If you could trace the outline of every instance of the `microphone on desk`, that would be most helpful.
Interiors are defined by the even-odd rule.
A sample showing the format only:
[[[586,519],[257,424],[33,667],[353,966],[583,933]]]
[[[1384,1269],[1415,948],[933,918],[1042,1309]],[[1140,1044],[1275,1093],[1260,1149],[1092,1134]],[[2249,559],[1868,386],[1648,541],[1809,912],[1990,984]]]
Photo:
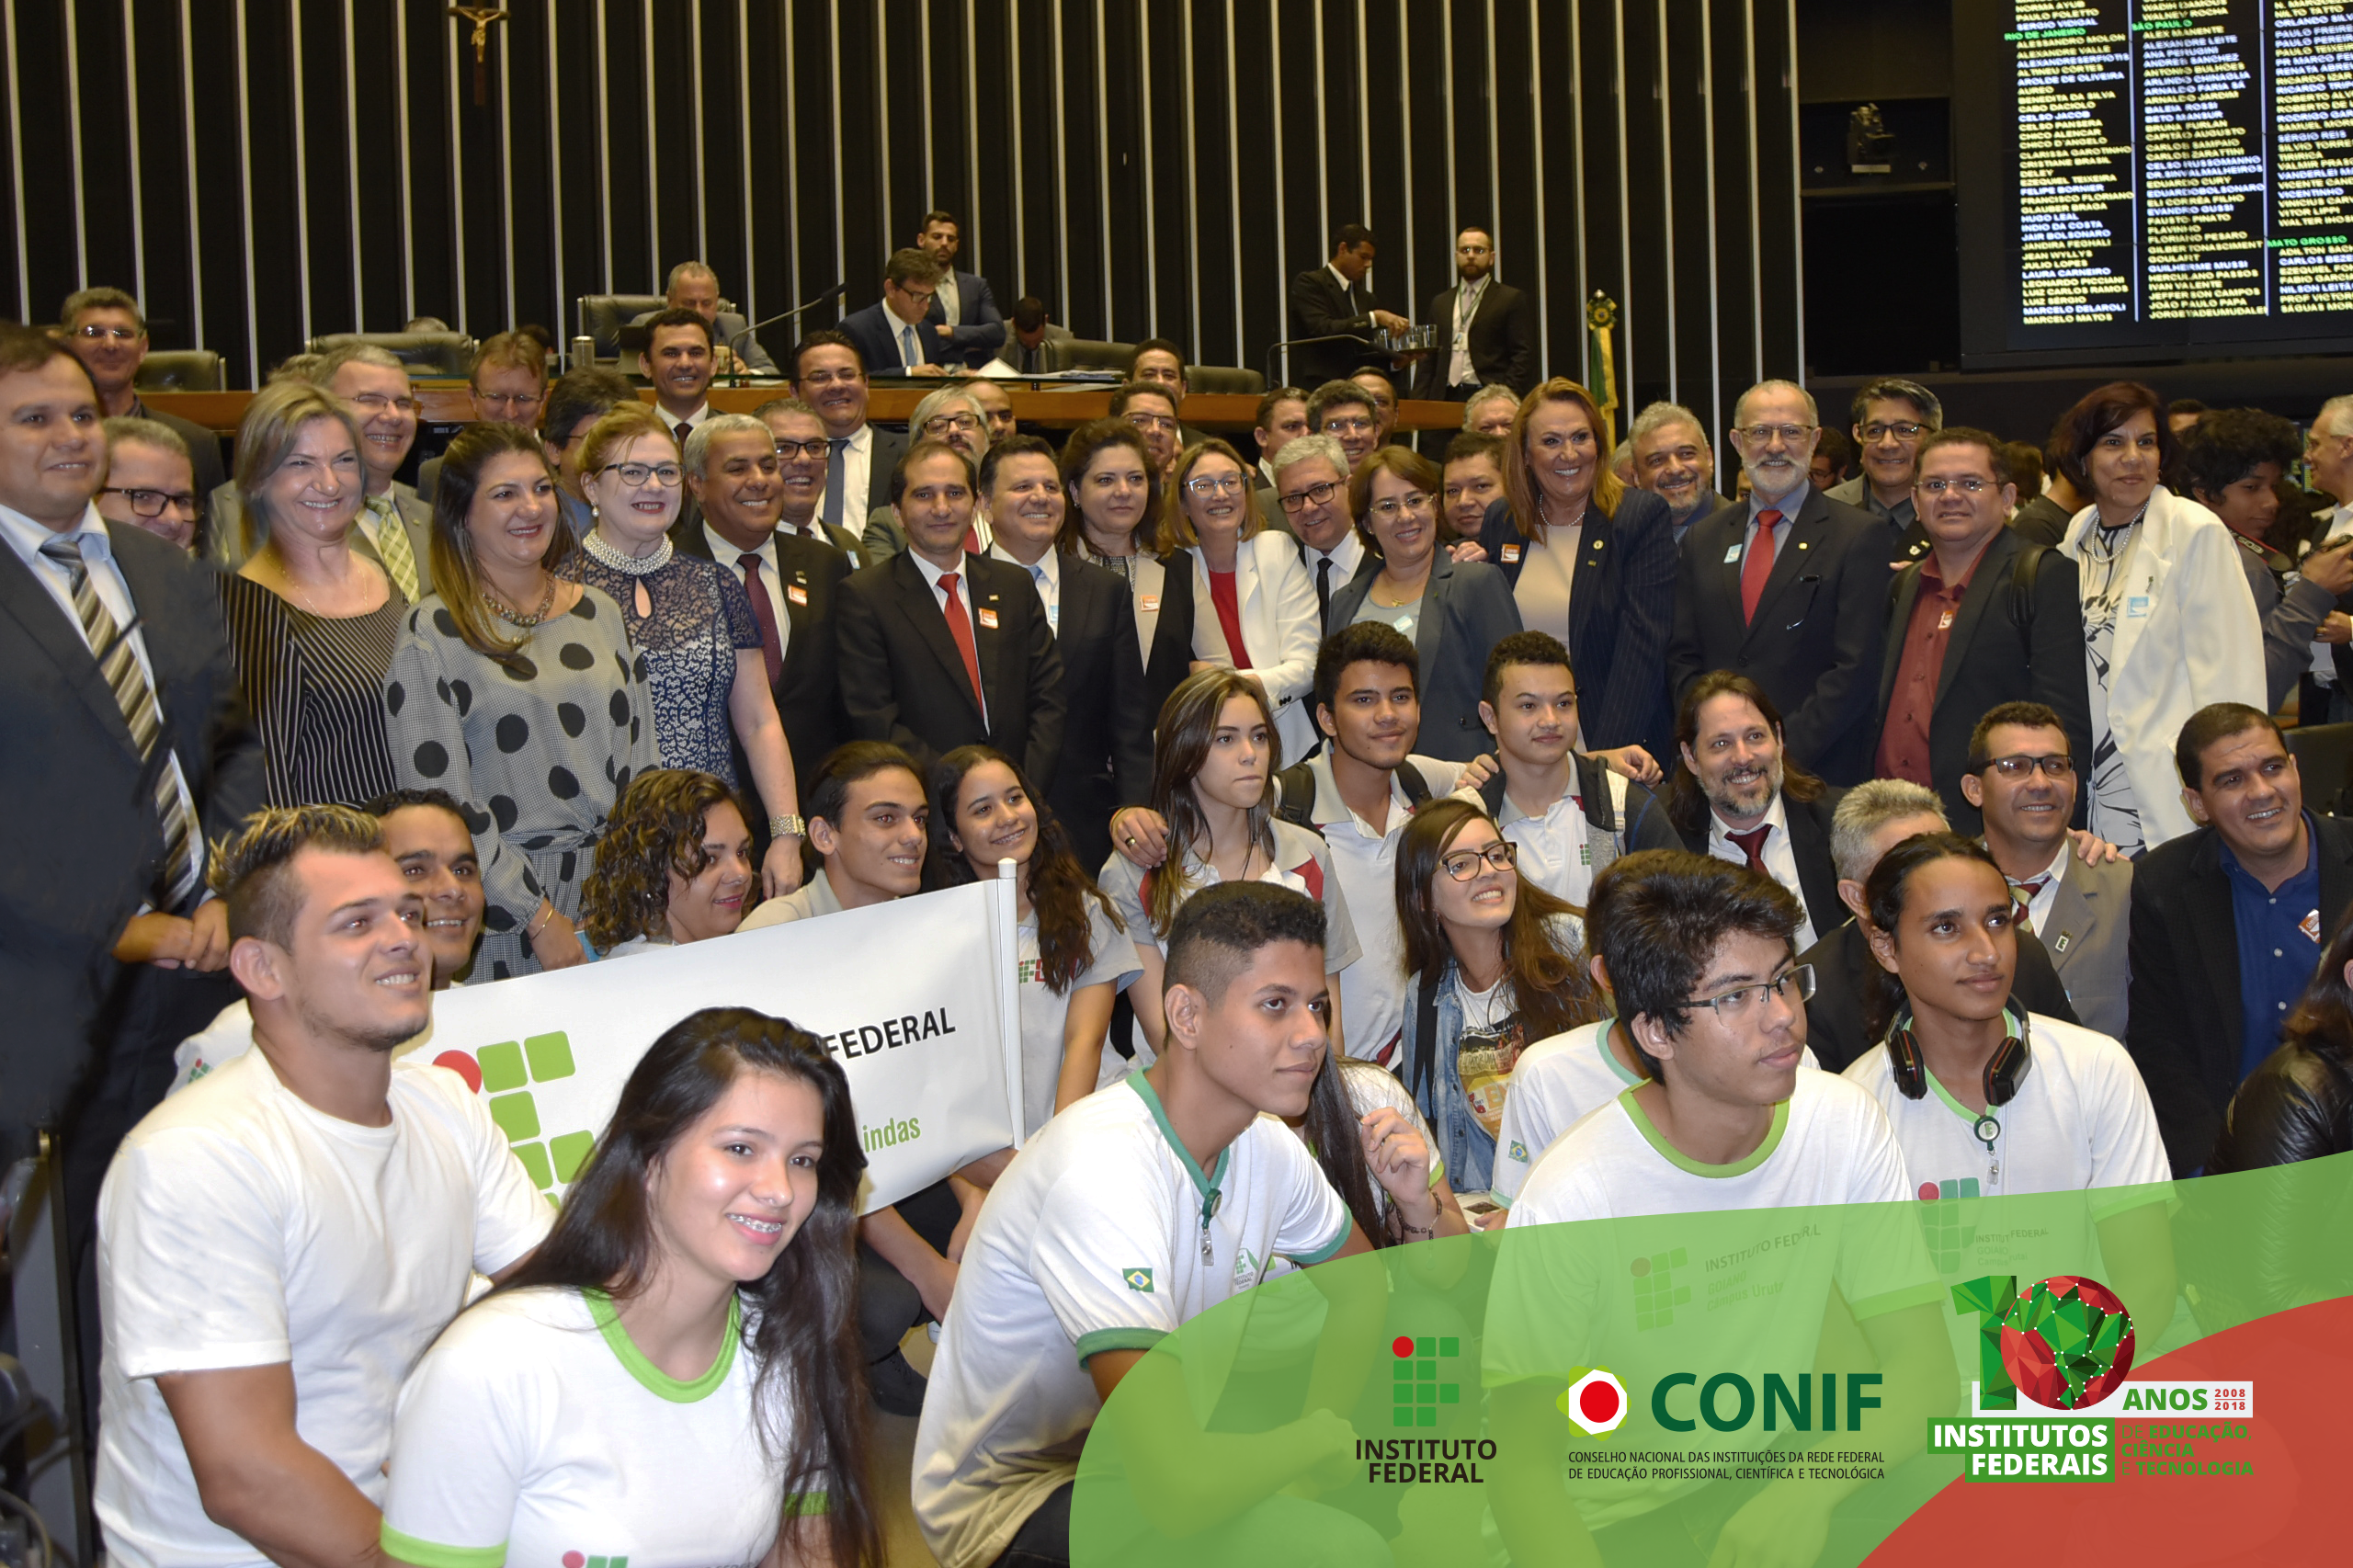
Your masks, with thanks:
[[[758,329],[797,317],[820,305],[845,296],[847,292],[847,283],[832,286],[809,301],[764,320],[751,324],[729,338],[727,346],[741,359],[740,347],[742,342]]]
[[[1276,370],[1277,357],[1282,350],[1294,347],[1340,342],[1352,342],[1372,347],[1371,339],[1358,334],[1346,333],[1281,341],[1270,346],[1267,362],[1267,378],[1269,388],[1284,384]]]

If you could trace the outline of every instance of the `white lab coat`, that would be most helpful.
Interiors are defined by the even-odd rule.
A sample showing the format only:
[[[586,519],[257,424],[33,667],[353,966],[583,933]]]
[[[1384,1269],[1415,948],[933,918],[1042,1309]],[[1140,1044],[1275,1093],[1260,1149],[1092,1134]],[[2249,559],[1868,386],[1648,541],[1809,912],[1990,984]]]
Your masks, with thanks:
[[[2138,805],[2145,843],[2151,848],[2195,828],[2183,800],[2173,752],[2182,726],[2194,712],[2215,702],[2236,701],[2265,710],[2267,696],[2261,624],[2230,528],[2207,507],[2158,485],[2153,495],[2118,615],[2108,701],[2110,722]],[[2081,560],[2083,542],[2097,524],[2097,506],[2087,506],[2073,518],[2060,548],[2071,559]],[[2135,601],[2145,601],[2145,613],[2131,614]]]
[[[1312,716],[1312,691],[1317,650],[1317,604],[1313,582],[1300,560],[1294,539],[1268,528],[1239,543],[1236,552],[1235,583],[1240,628],[1249,654],[1274,711],[1285,767],[1303,757],[1318,735]],[[1188,550],[1195,561],[1195,657],[1224,658],[1223,639],[1199,546]]]

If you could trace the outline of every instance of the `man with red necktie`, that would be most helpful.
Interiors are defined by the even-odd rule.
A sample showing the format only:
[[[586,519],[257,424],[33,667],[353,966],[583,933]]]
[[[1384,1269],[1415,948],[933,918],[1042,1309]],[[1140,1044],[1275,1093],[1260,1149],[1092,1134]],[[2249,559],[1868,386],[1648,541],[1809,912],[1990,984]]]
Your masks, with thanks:
[[[985,744],[1018,760],[1033,779],[1053,778],[1064,727],[1063,669],[1046,609],[1027,570],[965,550],[978,495],[977,476],[969,456],[942,441],[924,439],[908,449],[892,476],[892,503],[907,533],[908,550],[854,574],[845,585],[839,617],[840,682],[853,735],[898,744],[927,768],[936,758],[961,744]]]
[[[1751,494],[1691,525],[1681,541],[1676,629],[1668,648],[1669,678],[1679,700],[1706,672],[1728,669],[1754,679],[1788,713],[1787,744],[1791,756],[1833,784],[1849,785],[1870,775],[1890,571],[1883,529],[1856,507],[1830,500],[1810,485],[1809,464],[1820,434],[1815,403],[1803,389],[1787,381],[1765,381],[1742,395],[1729,434],[1750,478]]]

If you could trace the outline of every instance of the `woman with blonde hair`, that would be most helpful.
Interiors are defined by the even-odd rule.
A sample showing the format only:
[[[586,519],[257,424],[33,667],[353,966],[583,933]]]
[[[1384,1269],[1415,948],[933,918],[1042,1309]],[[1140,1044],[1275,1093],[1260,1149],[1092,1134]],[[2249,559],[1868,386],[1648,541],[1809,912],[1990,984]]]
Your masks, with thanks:
[[[654,736],[664,767],[712,774],[731,790],[742,787],[733,767],[733,744],[740,742],[768,820],[770,844],[763,864],[764,892],[779,897],[801,884],[802,832],[794,767],[777,709],[754,608],[741,581],[709,558],[676,551],[668,532],[677,518],[685,477],[676,439],[646,404],[631,401],[600,416],[582,439],[578,466],[593,524],[581,540],[579,576],[618,603],[631,641],[646,660]],[[698,428],[688,445],[701,455],[715,439],[743,429],[766,437],[766,426],[745,415],[719,415]]]
[[[1309,700],[1320,633],[1317,597],[1293,539],[1267,529],[1258,511],[1251,469],[1230,444],[1214,437],[1196,443],[1178,455],[1165,494],[1156,542],[1160,551],[1181,567],[1189,556],[1195,609],[1192,671],[1225,667],[1245,675],[1264,692],[1287,753],[1303,756],[1316,742]]]
[[[534,432],[501,423],[472,425],[445,452],[435,496],[431,579],[437,588],[408,612],[382,694],[400,786],[444,789],[459,801],[473,831],[487,909],[476,974],[494,980],[586,961],[574,926],[592,854],[614,804],[634,776],[659,765],[645,658],[632,647],[620,607],[600,589],[573,580],[568,568],[578,547],[563,521],[553,478]]]
[[[594,865],[581,892],[581,929],[601,958],[611,959],[733,934],[756,896],[751,835],[735,797],[723,781],[710,773],[682,768],[656,768],[638,775],[623,791],[596,851]]]
[[[1675,710],[1667,686],[1665,651],[1674,628],[1677,557],[1670,511],[1660,496],[1625,487],[1610,470],[1614,446],[1611,427],[1586,388],[1556,376],[1523,398],[1506,441],[1505,497],[1490,506],[1480,538],[1487,557],[1510,581],[1524,627],[1554,635],[1569,648],[1582,701],[1581,724],[1586,744],[1599,751],[1640,745],[1651,765],[1634,777],[1646,784],[1659,781],[1659,759],[1671,758]]]
[[[360,804],[391,791],[397,781],[380,696],[407,606],[357,528],[367,483],[357,425],[342,403],[305,381],[273,383],[254,396],[238,433],[235,470],[243,522],[242,565],[218,579],[222,613],[243,694],[262,736],[268,804]]]

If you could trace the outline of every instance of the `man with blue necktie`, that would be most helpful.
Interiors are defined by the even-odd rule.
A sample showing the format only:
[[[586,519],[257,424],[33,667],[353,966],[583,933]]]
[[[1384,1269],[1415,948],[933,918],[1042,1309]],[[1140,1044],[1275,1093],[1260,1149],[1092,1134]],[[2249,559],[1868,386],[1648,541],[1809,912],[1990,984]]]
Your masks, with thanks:
[[[927,318],[942,278],[938,266],[924,250],[910,248],[894,252],[885,267],[883,299],[843,319],[839,329],[855,340],[869,372],[875,375],[937,376],[947,373],[938,358],[949,348]]]

